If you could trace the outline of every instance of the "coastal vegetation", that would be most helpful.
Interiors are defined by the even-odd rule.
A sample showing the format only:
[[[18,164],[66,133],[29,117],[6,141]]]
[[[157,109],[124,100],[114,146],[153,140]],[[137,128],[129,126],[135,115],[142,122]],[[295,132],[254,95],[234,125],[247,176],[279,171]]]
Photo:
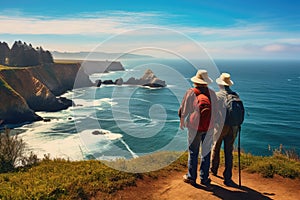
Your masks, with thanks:
[[[19,167],[28,167],[33,166],[33,165],[38,163],[39,160],[36,155],[31,152],[30,153],[29,155],[26,155],[26,144],[23,140],[18,138],[18,134],[14,134],[14,135],[11,134],[9,129],[6,129],[2,132],[0,132],[0,173],[5,173],[14,171]]]
[[[41,47],[34,48],[31,44],[26,44],[25,42],[19,41],[15,41],[11,49],[8,46],[6,42],[0,42],[0,65],[14,66],[16,67],[33,66],[50,63],[53,63],[53,58],[51,54],[48,50],[45,50]]]
[[[24,166],[18,166],[14,165],[10,170],[0,172],[0,199],[87,199],[96,195],[106,197],[129,186],[136,186],[136,181],[148,178],[153,179],[160,177],[165,177],[173,171],[186,171],[187,153],[183,152],[176,161],[160,170],[154,172],[140,173],[128,173],[110,168],[107,166],[121,165],[124,170],[133,168],[137,163],[161,163],[168,162],[168,159],[173,159],[174,155],[178,156],[179,152],[159,152],[154,154],[149,155],[129,160],[122,160],[110,161],[111,163],[96,160],[80,161],[73,161],[57,158],[50,158],[50,155],[45,155],[43,159],[39,160],[32,154],[30,158],[31,162],[27,162]],[[273,156],[254,156],[250,154],[242,153],[241,158],[242,169],[252,173],[260,173],[264,177],[272,178],[275,174],[288,178],[296,179],[300,177],[300,162],[298,157],[288,157],[286,152],[279,149],[275,150]],[[21,140],[14,136],[10,136],[10,141],[13,141],[17,144]],[[237,159],[234,159],[234,164],[237,168]],[[20,151],[17,157],[22,158]],[[12,146],[13,142],[8,143]],[[153,162],[155,160],[159,162]]]

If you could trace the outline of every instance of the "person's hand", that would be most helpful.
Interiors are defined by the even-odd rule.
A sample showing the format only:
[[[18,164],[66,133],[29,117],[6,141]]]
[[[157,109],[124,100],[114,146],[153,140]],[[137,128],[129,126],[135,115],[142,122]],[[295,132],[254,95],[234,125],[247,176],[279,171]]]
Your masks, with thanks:
[[[184,118],[180,118],[180,129],[182,130],[186,127],[185,123]]]

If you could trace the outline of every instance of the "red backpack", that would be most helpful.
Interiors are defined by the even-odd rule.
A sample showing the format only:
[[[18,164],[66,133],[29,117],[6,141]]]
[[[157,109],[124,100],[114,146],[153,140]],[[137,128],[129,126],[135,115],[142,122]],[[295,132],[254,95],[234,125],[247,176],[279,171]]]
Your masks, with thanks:
[[[188,128],[202,132],[204,132],[208,131],[210,125],[211,117],[211,109],[212,111],[211,105],[211,101],[209,97],[209,91],[208,94],[206,94],[201,93],[198,88],[193,88],[193,90],[196,96],[193,103],[194,112],[190,114],[188,126]]]

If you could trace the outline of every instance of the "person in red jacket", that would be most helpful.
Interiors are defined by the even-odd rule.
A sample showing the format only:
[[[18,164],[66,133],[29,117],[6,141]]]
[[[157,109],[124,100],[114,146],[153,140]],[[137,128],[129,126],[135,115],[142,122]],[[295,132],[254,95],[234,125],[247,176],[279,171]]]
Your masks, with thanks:
[[[212,135],[207,133],[213,133],[210,119],[206,119],[201,118],[201,113],[202,109],[198,107],[199,103],[202,97],[206,102],[209,98],[209,104],[212,105],[216,98],[214,91],[208,88],[208,84],[213,82],[211,78],[210,79],[206,70],[198,70],[197,74],[193,77],[191,79],[194,85],[194,88],[189,89],[184,96],[178,112],[180,119],[180,128],[183,129],[186,127],[188,128],[188,173],[185,175],[183,177],[184,182],[194,185],[196,184],[197,175],[197,171],[199,148],[201,143],[201,155],[200,178],[200,183],[204,185],[209,185],[211,181],[209,177],[210,158],[210,154],[212,141]],[[204,116],[211,118],[210,113],[214,113],[213,110],[214,106],[210,106],[208,113]],[[193,121],[196,117],[193,116],[199,116],[197,121]]]

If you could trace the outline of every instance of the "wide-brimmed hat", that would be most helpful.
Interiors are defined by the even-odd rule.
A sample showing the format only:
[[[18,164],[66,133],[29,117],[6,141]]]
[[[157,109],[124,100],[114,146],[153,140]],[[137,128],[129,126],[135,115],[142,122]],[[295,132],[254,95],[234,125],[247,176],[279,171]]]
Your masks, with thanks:
[[[220,85],[226,86],[230,86],[234,84],[234,83],[230,78],[230,74],[228,73],[222,73],[219,78],[216,79],[216,83]]]
[[[191,80],[193,83],[204,84],[209,84],[213,82],[213,80],[212,79],[208,77],[208,74],[206,70],[198,70],[196,75],[195,76],[191,78]]]

